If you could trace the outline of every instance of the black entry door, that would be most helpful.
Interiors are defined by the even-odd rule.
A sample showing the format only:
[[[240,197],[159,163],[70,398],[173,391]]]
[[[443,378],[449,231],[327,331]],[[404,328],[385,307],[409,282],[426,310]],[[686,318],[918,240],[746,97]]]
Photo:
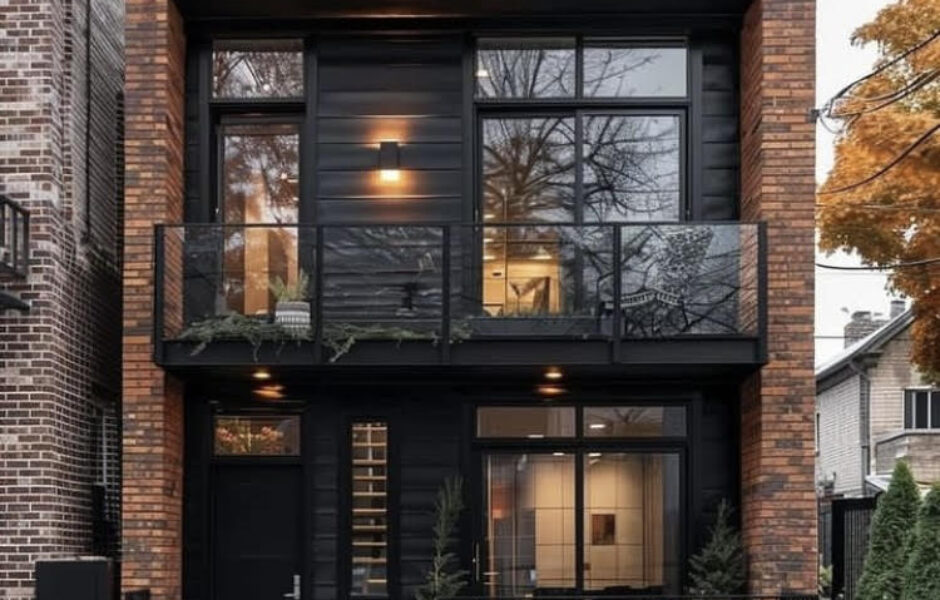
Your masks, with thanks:
[[[215,467],[213,576],[215,600],[282,600],[294,591],[295,579],[301,577],[301,509],[302,497],[301,472],[299,466],[223,464]]]

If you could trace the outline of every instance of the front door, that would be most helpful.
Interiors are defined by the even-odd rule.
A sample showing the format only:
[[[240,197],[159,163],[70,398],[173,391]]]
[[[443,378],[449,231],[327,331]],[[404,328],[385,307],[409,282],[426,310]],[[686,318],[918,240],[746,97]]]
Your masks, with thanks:
[[[299,465],[255,464],[220,464],[215,466],[213,526],[214,530],[214,600],[283,600],[286,596],[300,600],[302,514],[301,509],[302,496],[301,471]]]

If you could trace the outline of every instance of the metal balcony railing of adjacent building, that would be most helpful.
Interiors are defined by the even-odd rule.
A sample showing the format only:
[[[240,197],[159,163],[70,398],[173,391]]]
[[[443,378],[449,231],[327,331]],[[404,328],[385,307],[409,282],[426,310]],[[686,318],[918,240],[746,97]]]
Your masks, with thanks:
[[[235,363],[258,359],[265,346],[278,352],[259,360],[297,363],[442,364],[543,364],[554,357],[579,364],[677,361],[762,363],[766,321],[766,243],[763,223],[710,222],[704,223],[594,224],[295,225],[213,224],[160,225],[156,228],[155,329],[157,363],[174,365]]]

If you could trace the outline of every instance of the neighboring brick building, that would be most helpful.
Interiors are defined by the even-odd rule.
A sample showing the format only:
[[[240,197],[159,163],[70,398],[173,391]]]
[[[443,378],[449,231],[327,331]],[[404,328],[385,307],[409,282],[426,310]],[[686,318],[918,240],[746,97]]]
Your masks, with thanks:
[[[817,485],[822,494],[849,497],[868,496],[883,489],[897,460],[908,460],[918,482],[926,485],[940,480],[935,458],[940,454],[940,391],[927,386],[910,360],[912,311],[903,309],[903,302],[892,304],[892,318],[817,368]],[[853,314],[853,321],[846,327],[847,333],[856,330],[859,319]]]
[[[339,1],[328,6],[292,0],[135,0],[127,4],[127,116],[123,371],[123,589],[150,589],[155,600],[188,599],[410,597],[427,570],[434,493],[448,474],[464,474],[468,507],[456,549],[479,596],[679,594],[686,583],[686,558],[702,544],[721,497],[738,506],[754,594],[815,594],[817,571],[813,438],[814,125],[806,119],[814,102],[815,4],[812,0],[667,0],[653,5],[597,0],[530,2]]]
[[[0,531],[0,599],[32,599],[36,560],[79,555],[116,555],[119,534],[120,242],[122,180],[121,133],[123,50],[123,2],[116,0],[69,1],[65,2],[5,2],[0,9],[0,201],[5,226],[10,226],[14,203],[29,214],[28,227],[17,232],[17,241],[28,228],[28,254],[14,250],[10,229],[0,235],[0,266],[8,266],[16,253],[20,268],[0,271]]]

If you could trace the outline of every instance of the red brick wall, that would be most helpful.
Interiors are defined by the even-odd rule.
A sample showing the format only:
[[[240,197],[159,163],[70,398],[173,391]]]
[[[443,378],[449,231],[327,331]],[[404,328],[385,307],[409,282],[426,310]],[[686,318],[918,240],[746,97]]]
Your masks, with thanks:
[[[0,287],[31,303],[29,313],[0,312],[0,599],[33,598],[33,572],[39,559],[92,553],[91,485],[103,482],[100,423],[105,416],[112,444],[118,435],[113,425],[119,392],[120,284],[114,228],[94,238],[87,235],[84,218],[86,172],[96,186],[90,198],[98,209],[113,212],[116,206],[114,153],[117,116],[112,103],[122,86],[121,0],[98,0],[93,4],[92,27],[96,35],[93,62],[98,95],[91,105],[92,137],[104,152],[86,154],[85,126],[89,96],[85,87],[85,10],[71,3],[15,1],[3,3],[0,33],[2,85],[0,89],[0,192],[23,204],[31,213],[30,240],[32,262],[25,280],[0,280]],[[116,491],[118,483],[112,466],[110,485]]]
[[[152,363],[153,224],[182,221],[183,177],[183,100],[185,41],[182,20],[172,0],[126,0],[126,130],[124,296],[124,370],[123,543],[122,585],[125,591],[149,587],[155,600],[177,600],[181,595],[182,429],[182,387]]]
[[[813,258],[814,254],[814,127],[807,114],[814,105],[815,59],[815,0],[755,0],[746,15],[741,41],[742,218],[768,221],[769,315],[769,363],[742,388],[742,510],[743,538],[749,553],[750,587],[754,593],[774,593],[784,590],[815,594],[817,571],[816,507],[814,488]]]

